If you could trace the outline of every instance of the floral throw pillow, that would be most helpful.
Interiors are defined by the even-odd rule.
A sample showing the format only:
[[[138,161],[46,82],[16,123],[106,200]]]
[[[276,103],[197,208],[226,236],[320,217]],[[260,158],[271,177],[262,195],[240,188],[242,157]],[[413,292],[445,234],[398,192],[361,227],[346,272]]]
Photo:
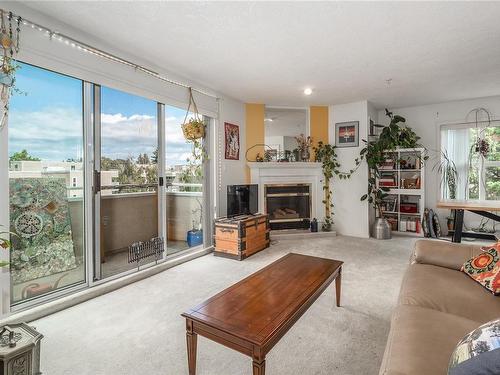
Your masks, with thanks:
[[[482,285],[491,292],[496,295],[500,295],[500,257],[499,252],[500,244],[496,244],[496,245],[487,249],[483,249],[484,251],[480,254],[464,263],[461,270],[464,272],[474,280]]]

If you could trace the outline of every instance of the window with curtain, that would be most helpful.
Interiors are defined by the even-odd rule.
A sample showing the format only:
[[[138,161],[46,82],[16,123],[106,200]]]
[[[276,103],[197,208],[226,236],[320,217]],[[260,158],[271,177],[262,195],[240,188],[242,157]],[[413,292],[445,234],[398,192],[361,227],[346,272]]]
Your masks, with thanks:
[[[457,172],[457,177],[455,193],[455,199],[500,200],[500,122],[493,122],[486,127],[477,127],[473,125],[445,126],[441,127],[441,150],[455,165]],[[441,196],[445,199],[454,198],[449,185],[444,182],[441,186]],[[482,144],[487,146],[487,152],[483,146],[482,150],[477,148],[478,139]]]

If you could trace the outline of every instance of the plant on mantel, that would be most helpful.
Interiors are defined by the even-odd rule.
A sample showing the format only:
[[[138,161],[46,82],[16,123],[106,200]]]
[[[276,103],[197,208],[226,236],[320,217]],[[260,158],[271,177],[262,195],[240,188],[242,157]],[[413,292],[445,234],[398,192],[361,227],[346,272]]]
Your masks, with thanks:
[[[402,125],[407,121],[402,116],[396,115],[386,109],[386,114],[391,120],[389,125],[384,127],[378,139],[374,140],[363,140],[365,146],[360,152],[360,160],[365,159],[368,165],[369,173],[367,192],[361,198],[361,202],[366,200],[379,212],[379,217],[383,218],[383,213],[381,209],[381,205],[390,188],[377,185],[377,178],[380,178],[380,172],[379,167],[385,160],[388,152],[395,151],[399,148],[424,148],[419,142],[420,138],[410,127]],[[427,160],[429,156],[425,155],[422,161]]]
[[[356,166],[348,172],[344,172],[340,170],[341,166],[337,159],[336,146],[324,143],[320,140],[317,146],[313,148],[315,153],[315,160],[322,163],[322,170],[324,177],[323,183],[324,197],[322,201],[325,206],[325,218],[322,227],[322,231],[331,231],[333,222],[332,217],[332,210],[334,206],[332,202],[332,191],[330,182],[334,175],[341,179],[349,179],[360,164],[359,158],[355,159]]]

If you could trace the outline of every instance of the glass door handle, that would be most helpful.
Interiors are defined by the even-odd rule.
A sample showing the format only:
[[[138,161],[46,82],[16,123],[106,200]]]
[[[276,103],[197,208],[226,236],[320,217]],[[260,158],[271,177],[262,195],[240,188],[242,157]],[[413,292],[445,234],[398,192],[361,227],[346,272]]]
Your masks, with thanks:
[[[101,175],[100,171],[94,170],[94,194],[98,194],[101,190]]]

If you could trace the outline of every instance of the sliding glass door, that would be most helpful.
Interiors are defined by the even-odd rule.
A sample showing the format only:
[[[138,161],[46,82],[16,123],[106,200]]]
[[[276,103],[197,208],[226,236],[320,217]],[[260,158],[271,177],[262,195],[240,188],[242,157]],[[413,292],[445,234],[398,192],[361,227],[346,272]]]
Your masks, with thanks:
[[[10,252],[11,300],[14,304],[50,294],[68,286],[86,282],[84,206],[85,198],[83,117],[83,81],[26,64],[21,63],[16,78],[17,85],[23,93],[13,95],[10,104],[9,127],[9,190],[10,226],[12,245]]]
[[[210,246],[210,212],[209,165],[210,143],[205,141],[195,146],[185,140],[181,126],[185,116],[185,110],[111,88],[105,87],[22,63],[17,75],[17,86],[27,94],[15,94],[10,101],[9,142],[10,226],[11,235],[10,264],[11,304],[35,303],[126,273],[193,249]],[[206,139],[210,139],[212,121],[205,117]]]
[[[96,183],[98,187],[96,191],[98,203],[96,213],[98,221],[96,232],[98,236],[96,246],[99,250],[95,257],[99,259],[96,271],[98,280],[133,269],[155,260],[156,256],[140,259],[130,259],[129,246],[140,243],[149,243],[158,237],[158,135],[157,102],[106,87],[96,90],[95,100],[96,104],[96,134],[99,138],[96,159]]]
[[[167,204],[166,211],[166,229],[168,242],[166,254],[170,255],[182,252],[194,247],[202,246],[204,242],[204,225],[206,208],[204,198],[206,167],[208,162],[207,145],[201,143],[196,146],[185,140],[181,126],[186,114],[185,110],[171,106],[166,106],[165,139],[166,191],[166,200]],[[210,129],[207,125],[207,135]],[[189,114],[189,118],[195,114]],[[208,118],[206,124],[209,125]]]

